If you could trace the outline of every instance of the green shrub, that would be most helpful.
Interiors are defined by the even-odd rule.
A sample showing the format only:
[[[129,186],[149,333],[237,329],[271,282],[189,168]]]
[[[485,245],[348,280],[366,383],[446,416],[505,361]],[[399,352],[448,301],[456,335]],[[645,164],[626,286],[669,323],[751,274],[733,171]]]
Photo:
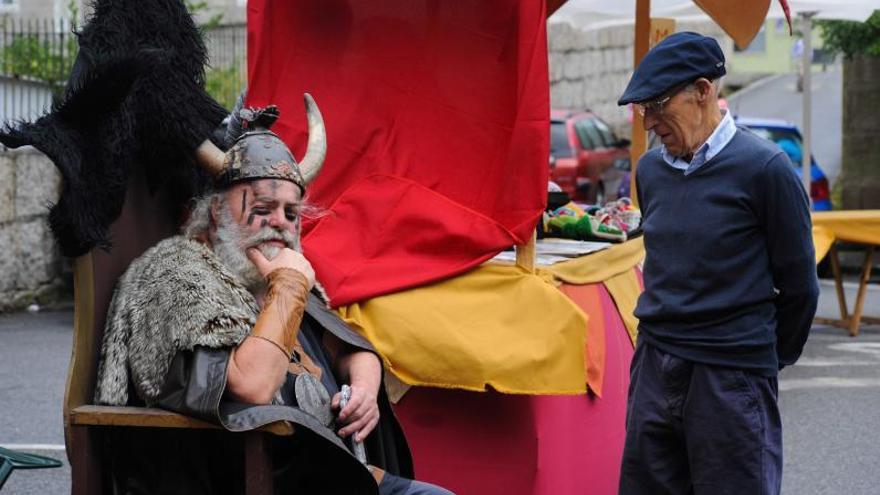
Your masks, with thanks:
[[[875,10],[871,16],[864,22],[825,20],[816,21],[822,27],[823,33],[824,47],[832,52],[842,53],[849,58],[856,54],[864,54],[876,56],[880,56],[880,10]]]

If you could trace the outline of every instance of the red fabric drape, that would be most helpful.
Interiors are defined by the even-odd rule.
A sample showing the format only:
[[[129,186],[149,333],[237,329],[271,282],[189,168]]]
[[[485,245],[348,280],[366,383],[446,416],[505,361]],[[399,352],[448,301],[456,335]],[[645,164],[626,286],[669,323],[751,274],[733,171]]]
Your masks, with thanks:
[[[544,0],[357,0],[252,0],[248,2],[249,106],[277,103],[283,113],[274,129],[301,158],[307,138],[301,94],[311,92],[323,113],[328,133],[328,153],[325,169],[309,191],[308,200],[330,211],[305,226],[304,250],[336,306],[449,277],[472,268],[505,247],[527,241],[545,204],[548,168],[549,94]]]

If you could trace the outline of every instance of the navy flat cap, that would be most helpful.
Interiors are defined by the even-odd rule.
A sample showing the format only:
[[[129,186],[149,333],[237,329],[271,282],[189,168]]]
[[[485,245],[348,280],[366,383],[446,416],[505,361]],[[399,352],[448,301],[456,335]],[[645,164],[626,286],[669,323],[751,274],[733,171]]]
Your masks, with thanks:
[[[623,94],[618,101],[619,105],[649,101],[657,98],[678,85],[690,82],[702,77],[714,80],[726,74],[724,53],[715,39],[692,32],[679,32],[671,35],[661,41],[647,53],[636,69]]]

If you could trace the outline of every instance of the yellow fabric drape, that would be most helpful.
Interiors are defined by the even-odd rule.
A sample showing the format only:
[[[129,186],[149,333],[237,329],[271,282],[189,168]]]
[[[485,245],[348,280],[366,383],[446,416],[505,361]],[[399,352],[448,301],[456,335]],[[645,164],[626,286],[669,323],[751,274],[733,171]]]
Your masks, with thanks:
[[[391,373],[405,384],[481,391],[489,387],[505,393],[536,394],[583,394],[587,386],[584,346],[589,327],[587,316],[555,287],[563,282],[586,284],[612,279],[606,286],[622,312],[629,331],[633,333],[636,323],[632,315],[640,285],[632,269],[643,257],[642,240],[635,240],[571,261],[539,269],[533,275],[512,264],[489,263],[458,277],[430,285],[379,297],[337,309],[341,317],[373,343]],[[602,384],[593,384],[597,390]]]
[[[831,245],[837,240],[866,244],[880,245],[880,210],[839,210],[841,211],[817,212],[812,213],[813,234],[817,263],[823,259],[830,249]]]
[[[636,342],[639,321],[634,314],[635,309],[638,298],[642,291],[642,286],[634,270],[631,268],[604,281],[603,284],[613,299],[633,344]]]
[[[607,249],[568,261],[554,264],[550,266],[537,268],[539,273],[550,274],[544,278],[552,278],[562,282],[579,285],[602,282],[631,269],[643,260],[645,255],[643,238],[639,237],[621,244],[615,245]]]
[[[487,264],[461,276],[431,285],[375,298],[338,309],[340,316],[374,344],[390,372],[406,384],[482,391],[490,387],[505,393],[534,394],[583,394],[586,390],[584,347],[587,318],[568,298],[540,277],[510,265]]]

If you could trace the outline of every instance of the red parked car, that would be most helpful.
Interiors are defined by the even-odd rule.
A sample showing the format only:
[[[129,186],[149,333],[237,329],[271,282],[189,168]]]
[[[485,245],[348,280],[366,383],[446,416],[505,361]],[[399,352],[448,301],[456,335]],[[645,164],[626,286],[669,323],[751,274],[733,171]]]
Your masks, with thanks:
[[[561,110],[551,110],[550,127],[550,180],[556,183],[574,200],[587,203],[603,203],[617,198],[622,181],[630,169],[629,146],[631,142],[627,139],[619,139],[607,124],[591,111]]]

